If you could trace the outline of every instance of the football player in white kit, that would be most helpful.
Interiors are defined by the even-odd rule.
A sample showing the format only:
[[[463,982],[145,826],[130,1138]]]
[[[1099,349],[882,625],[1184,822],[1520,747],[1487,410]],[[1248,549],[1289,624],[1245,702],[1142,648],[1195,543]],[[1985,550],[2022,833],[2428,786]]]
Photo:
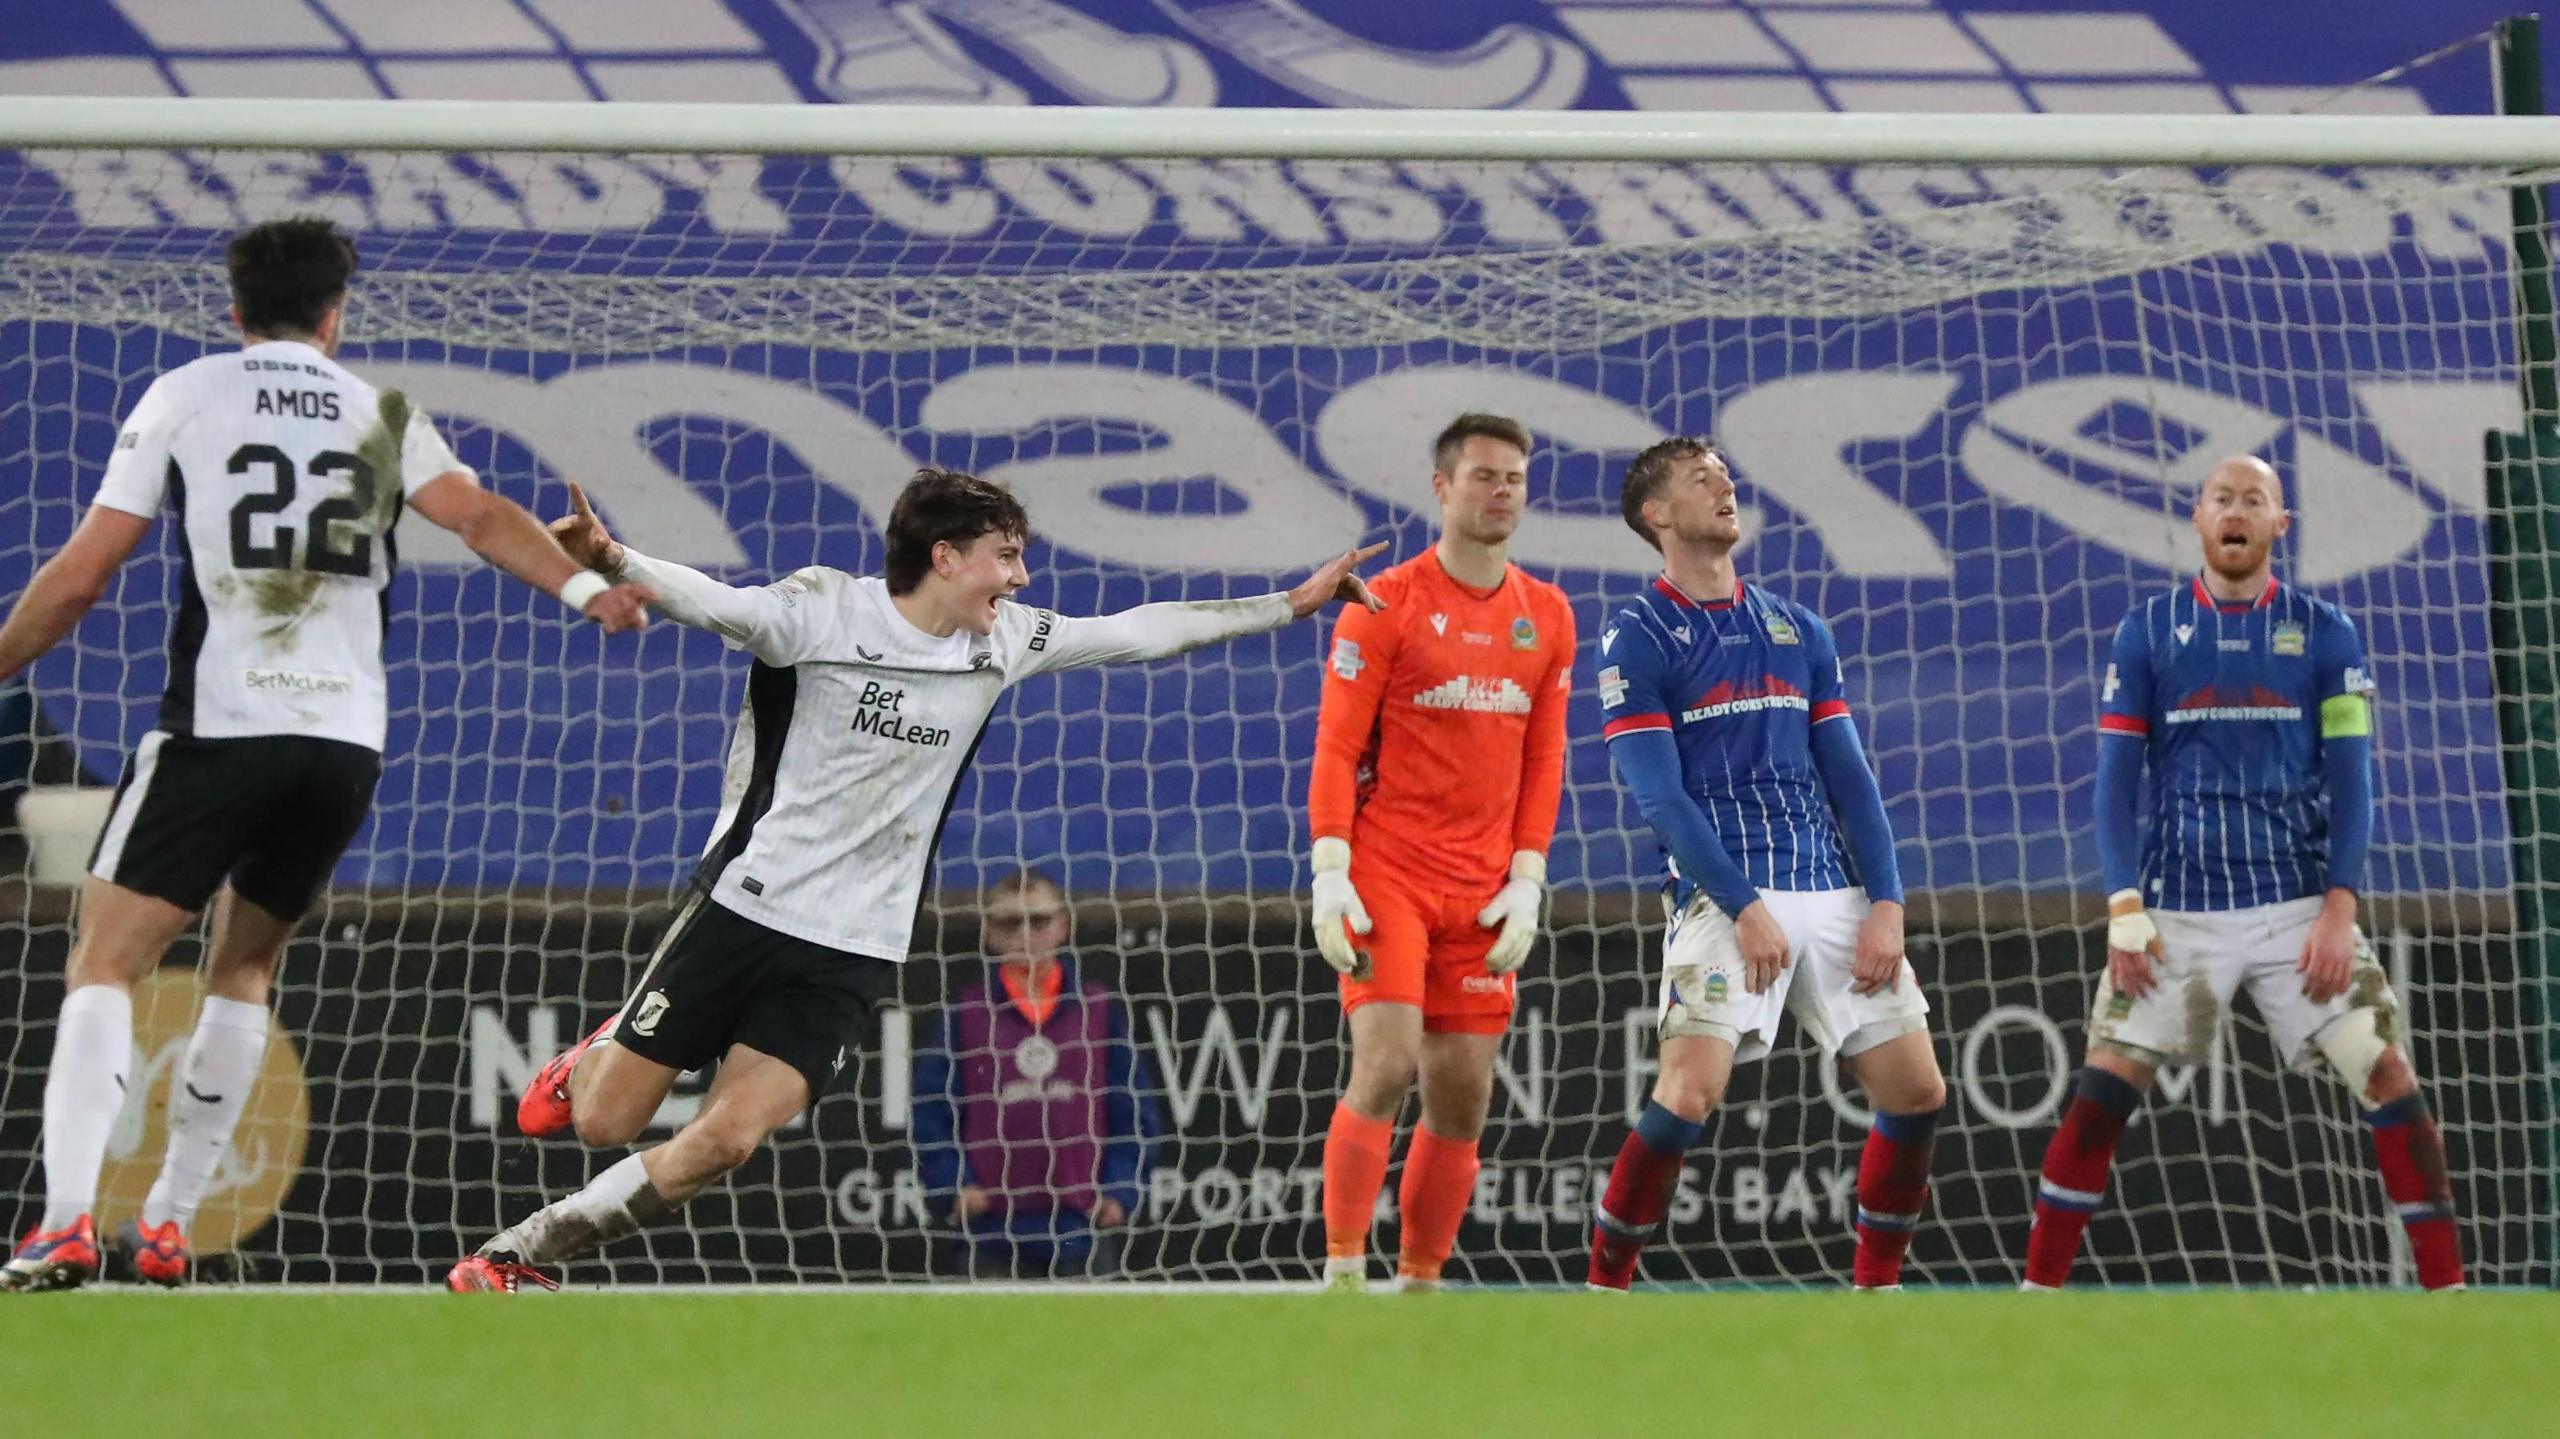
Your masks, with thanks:
[[[485,489],[404,394],[378,390],[335,362],[355,248],[324,219],[261,223],[232,240],[226,258],[243,349],[204,356],[155,380],[127,418],[92,506],[65,546],[38,571],[0,629],[0,680],[15,675],[69,634],[166,507],[173,512],[181,573],[160,719],[133,751],[84,882],[44,1096],[45,1212],[0,1273],[0,1291],[74,1287],[98,1275],[103,1254],[90,1212],[132,1063],[131,989],[211,900],[216,914],[205,966],[205,999],[169,1099],[167,1156],[139,1217],[108,1237],[148,1282],[180,1284],[191,1266],[185,1231],[233,1134],[268,1043],[270,986],[282,947],[366,816],[388,724],[381,653],[396,522],[405,506],[458,535],[487,560],[614,632],[643,624],[647,591],[584,571],[522,507]]]
[[[1353,570],[1384,546],[1343,552],[1290,591],[1234,600],[1156,603],[1101,618],[1065,617],[1011,600],[1027,583],[1028,516],[1005,488],[955,471],[924,470],[902,491],[887,520],[885,576],[868,578],[814,566],[762,587],[733,587],[614,542],[585,501],[554,529],[568,550],[608,576],[645,582],[665,614],[753,653],[746,703],[730,752],[724,805],[691,890],[617,1016],[537,1073],[519,1105],[519,1127],[532,1136],[572,1129],[589,1146],[625,1146],[640,1133],[681,1072],[719,1063],[699,1113],[670,1140],[614,1163],[581,1190],[501,1232],[448,1273],[447,1287],[465,1293],[554,1284],[540,1269],[657,1222],[747,1157],[830,1087],[879,1004],[894,993],[948,804],[1002,689],[1043,671],[1155,658],[1280,627],[1338,599],[1382,609]]]

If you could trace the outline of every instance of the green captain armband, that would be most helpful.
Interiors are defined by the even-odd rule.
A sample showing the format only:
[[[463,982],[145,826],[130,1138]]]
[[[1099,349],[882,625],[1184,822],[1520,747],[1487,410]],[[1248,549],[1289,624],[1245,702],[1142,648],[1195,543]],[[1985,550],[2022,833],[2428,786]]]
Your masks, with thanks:
[[[2333,696],[2323,702],[2320,710],[2321,734],[2324,739],[2361,737],[2369,737],[2371,733],[2371,712],[2366,697],[2358,692]]]

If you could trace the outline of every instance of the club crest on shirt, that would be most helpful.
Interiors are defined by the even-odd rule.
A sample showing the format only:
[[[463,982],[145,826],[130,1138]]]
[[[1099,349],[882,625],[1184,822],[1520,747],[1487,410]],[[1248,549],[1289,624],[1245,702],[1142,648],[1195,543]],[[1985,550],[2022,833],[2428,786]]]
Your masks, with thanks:
[[[1017,1045],[1012,1056],[1015,1067],[1024,1078],[1034,1081],[1046,1080],[1056,1069],[1061,1055],[1055,1042],[1043,1036],[1035,1034],[1025,1038]]]
[[[1528,616],[1520,616],[1515,619],[1511,631],[1511,643],[1514,650],[1534,650],[1538,643],[1536,627]]]
[[[1329,662],[1334,675],[1345,681],[1355,681],[1365,665],[1358,643],[1348,639],[1336,638]]]
[[[2273,631],[2271,646],[2273,654],[2280,656],[2301,656],[2306,652],[2307,638],[2305,628],[2299,623],[2289,621],[2278,624]]]
[[[1799,632],[1788,619],[1781,615],[1772,614],[1766,617],[1766,630],[1769,641],[1774,645],[1800,645]]]

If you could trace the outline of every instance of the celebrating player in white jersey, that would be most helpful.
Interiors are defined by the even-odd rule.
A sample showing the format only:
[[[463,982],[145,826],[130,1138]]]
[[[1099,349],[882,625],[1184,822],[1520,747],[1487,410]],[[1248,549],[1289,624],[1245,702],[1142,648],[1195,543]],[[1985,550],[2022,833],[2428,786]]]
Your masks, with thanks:
[[[605,574],[647,582],[667,615],[753,653],[746,706],[731,748],[724,804],[692,889],[619,1013],[537,1074],[519,1106],[519,1127],[534,1136],[571,1128],[590,1146],[624,1146],[640,1133],[682,1071],[720,1064],[699,1114],[670,1140],[612,1165],[580,1191],[498,1234],[447,1276],[454,1291],[514,1291],[523,1281],[552,1286],[540,1269],[657,1221],[757,1150],[771,1133],[826,1092],[879,1004],[894,993],[950,798],[1002,689],[1039,672],[1158,657],[1277,628],[1338,598],[1379,608],[1353,569],[1383,546],[1343,553],[1291,591],[1238,600],[1156,603],[1101,618],[1068,618],[1010,600],[1026,583],[1027,514],[1006,489],[962,473],[925,469],[900,494],[887,521],[885,579],[812,566],[765,587],[735,588],[613,542],[579,494],[577,515],[554,526],[567,548]]]
[[[1612,769],[1658,833],[1670,863],[1658,1080],[1598,1203],[1588,1280],[1595,1289],[1627,1289],[1643,1246],[1662,1223],[1684,1162],[1737,1064],[1766,1056],[1786,1013],[1855,1074],[1877,1111],[1859,1166],[1854,1281],[1860,1288],[1894,1288],[1921,1211],[1945,1089],[1926,1028],[1927,1005],[1904,954],[1902,893],[1891,827],[1847,704],[1834,637],[1817,614],[1740,580],[1731,552],[1741,540],[1735,487],[1721,455],[1705,441],[1681,436],[1647,448],[1630,464],[1621,497],[1625,521],[1663,556],[1664,573],[1604,631],[1597,679]]]
[[[2129,613],[2118,627],[2101,701],[2096,810],[2099,856],[2109,894],[2108,966],[2094,1000],[2086,1065],[2045,1157],[2024,1282],[2029,1290],[2061,1287],[2100,1199],[2117,1143],[2162,1063],[2204,1061],[2226,1004],[2246,986],[2286,1063],[2307,1071],[2325,1062],[2366,1106],[2386,1190],[2405,1227],[2421,1284],[2433,1290],[2463,1283],[2443,1141],[2397,1039],[2397,1002],[2356,921],[2372,821],[2370,676],[2354,624],[2339,608],[2276,581],[2270,555],[2290,524],[2277,474],[2260,459],[2235,456],[2212,470],[2192,512],[2205,560],[2202,573]],[[2154,797],[2149,827],[2138,835],[2137,794],[2147,760]]]
[[[0,680],[15,675],[71,632],[167,504],[174,510],[181,572],[161,717],[133,752],[84,883],[44,1099],[45,1214],[0,1273],[0,1290],[74,1287],[97,1275],[102,1255],[91,1213],[111,1129],[123,1105],[131,1056],[131,987],[213,899],[204,1002],[169,1101],[167,1157],[139,1217],[109,1237],[149,1282],[182,1283],[190,1263],[184,1233],[232,1136],[268,1043],[268,995],[281,948],[363,820],[375,786],[388,722],[381,652],[394,525],[405,505],[457,534],[492,563],[615,631],[643,624],[646,591],[583,571],[521,507],[484,489],[405,395],[376,389],[334,362],[355,249],[323,219],[264,223],[235,237],[226,256],[243,350],[201,357],[153,382],[124,425],[92,507],[63,549],[40,569],[0,630]]]

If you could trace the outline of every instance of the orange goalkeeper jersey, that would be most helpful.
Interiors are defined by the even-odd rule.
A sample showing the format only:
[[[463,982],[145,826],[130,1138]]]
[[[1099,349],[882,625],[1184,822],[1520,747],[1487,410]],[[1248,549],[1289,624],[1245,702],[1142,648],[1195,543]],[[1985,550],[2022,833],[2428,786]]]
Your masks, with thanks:
[[[1513,566],[1490,594],[1473,591],[1448,575],[1433,550],[1380,573],[1369,584],[1389,607],[1381,614],[1348,607],[1337,623],[1324,677],[1309,799],[1311,836],[1347,838],[1363,865],[1386,864],[1419,885],[1456,890],[1496,888],[1505,879],[1514,850],[1546,851],[1554,829],[1563,776],[1566,713],[1577,639],[1571,609],[1560,589]]]

